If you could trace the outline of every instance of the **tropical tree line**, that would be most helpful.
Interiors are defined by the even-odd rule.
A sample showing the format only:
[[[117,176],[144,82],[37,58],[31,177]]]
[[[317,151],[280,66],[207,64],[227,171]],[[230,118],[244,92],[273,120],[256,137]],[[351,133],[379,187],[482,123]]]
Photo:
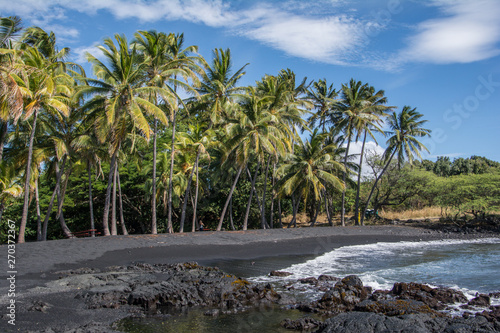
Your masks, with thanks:
[[[395,211],[424,210],[429,207],[441,207],[441,212],[437,215],[454,220],[463,219],[479,219],[484,220],[488,216],[500,212],[500,163],[478,156],[473,156],[469,158],[457,158],[451,163],[447,157],[439,157],[435,163],[429,160],[417,161],[413,166],[407,165],[400,169],[394,160],[390,165],[375,188],[371,203],[373,209],[377,211]],[[369,151],[368,156],[368,164],[372,178],[376,177],[381,171],[383,167],[383,157]],[[362,196],[367,196],[372,186],[371,179],[366,179],[361,188]],[[437,171],[442,170],[443,161],[448,161],[454,174],[444,175]],[[458,166],[465,166],[471,164],[472,166],[462,168],[463,172],[459,172]]]
[[[337,88],[325,79],[309,82],[307,78],[299,79],[291,69],[284,69],[274,75],[265,75],[251,87],[238,85],[249,64],[234,67],[230,49],[214,49],[209,60],[200,55],[197,46],[184,46],[184,35],[151,31],[138,31],[130,41],[123,34],[104,39],[97,54],[85,54],[93,72],[88,76],[81,65],[69,61],[69,48],[59,49],[54,34],[37,27],[21,28],[21,19],[7,16],[1,22],[0,137],[0,222],[4,213],[18,224],[19,231],[18,242],[72,236],[75,231],[88,229],[106,236],[121,234],[196,231],[201,223],[214,230],[283,227],[283,216],[293,216],[287,227],[296,226],[298,211],[308,211],[313,226],[319,213],[326,213],[330,225],[334,225],[334,216],[338,213],[342,227],[346,222],[346,212],[354,213],[355,224],[363,224],[364,214],[380,179],[395,160],[399,169],[421,158],[420,152],[426,149],[419,139],[430,134],[422,114],[407,105],[399,111],[389,105],[384,91],[353,79]],[[387,138],[383,169],[373,180],[372,192],[366,197],[359,196],[366,138],[376,139],[378,134]],[[360,140],[363,147],[359,156],[352,153],[351,144]],[[349,189],[355,189],[354,204],[350,203]]]

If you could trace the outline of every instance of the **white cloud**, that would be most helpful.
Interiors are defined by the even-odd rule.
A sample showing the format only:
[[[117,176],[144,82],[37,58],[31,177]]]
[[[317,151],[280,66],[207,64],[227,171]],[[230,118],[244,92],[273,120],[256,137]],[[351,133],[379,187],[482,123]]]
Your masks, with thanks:
[[[0,0],[0,6],[5,4],[5,10],[17,12],[22,15],[38,17],[53,12],[64,12],[64,8],[86,13],[93,13],[104,10],[109,12],[119,19],[128,18],[136,18],[142,21],[175,20],[183,20],[203,24],[214,27],[225,27],[232,31],[280,50],[289,55],[328,63],[343,64],[349,63],[349,57],[353,54],[353,50],[360,46],[363,41],[363,28],[362,24],[350,18],[339,15],[327,14],[307,16],[307,14],[318,10],[318,6],[311,6],[309,13],[300,3],[295,1],[295,8],[303,8],[294,15],[289,9],[281,9],[292,2],[278,3],[263,3],[253,5],[249,8],[236,10],[231,7],[231,2],[219,0],[159,0],[151,1],[121,0],[82,0],[78,1],[66,0],[53,0],[49,1],[35,0],[20,0],[14,5],[6,0]],[[323,8],[327,11],[332,9],[339,1],[321,1]],[[64,34],[74,37],[79,33],[74,29],[69,29]]]
[[[238,2],[243,8],[228,0],[40,0],[0,0],[0,7],[5,12],[13,12],[33,22],[39,21],[46,27],[51,27],[64,38],[74,38],[78,36],[76,28],[65,28],[68,10],[77,11],[87,15],[101,11],[110,13],[118,19],[133,18],[146,22],[183,20],[213,27],[222,27],[229,31],[282,51],[288,55],[330,64],[360,66],[390,71],[398,70],[406,63],[414,62],[435,63],[465,63],[486,59],[500,54],[500,0],[431,0],[430,5],[440,16],[417,24],[415,34],[407,39],[409,45],[402,50],[372,50],[369,46],[372,37],[367,32],[375,25],[377,31],[382,31],[387,26],[357,12],[354,4],[345,0],[320,0],[313,2],[294,0],[251,2]],[[382,1],[374,5],[376,9],[385,8]]]
[[[87,51],[89,53],[98,59],[102,61],[106,58],[104,56],[103,54],[97,47],[98,44],[95,44],[91,46],[87,46],[76,48],[71,50],[71,54],[72,60],[76,63],[82,64],[86,64],[87,62],[86,55]]]
[[[368,177],[372,176],[372,171],[370,167],[367,163],[367,159],[375,155],[382,156],[385,150],[385,149],[373,141],[367,141],[365,144],[365,151],[363,159],[362,170],[362,177]],[[362,145],[362,140],[357,142],[351,142],[349,150],[349,155],[358,155],[351,161],[359,164]]]
[[[283,51],[290,55],[304,58],[328,63],[343,64],[348,62],[349,55],[353,53],[352,51],[361,45],[364,40],[360,23],[354,20],[340,16],[331,16],[319,18],[312,18],[292,14],[285,12],[279,12],[275,11],[270,13],[265,17],[256,25],[247,29],[243,34],[249,38],[256,40],[275,48]]]
[[[400,55],[408,61],[439,63],[467,63],[486,59],[500,54],[498,43],[500,39],[500,2],[496,0],[481,0],[473,1],[465,0],[459,1],[439,0],[434,3],[439,7],[446,17],[424,21],[418,25],[418,33],[409,39],[410,46]]]

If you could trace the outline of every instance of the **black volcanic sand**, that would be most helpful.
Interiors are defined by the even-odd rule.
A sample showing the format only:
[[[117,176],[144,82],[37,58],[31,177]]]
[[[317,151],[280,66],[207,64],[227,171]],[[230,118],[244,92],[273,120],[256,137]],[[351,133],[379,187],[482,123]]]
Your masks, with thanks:
[[[59,271],[82,268],[103,268],[116,265],[128,265],[134,263],[162,264],[195,261],[202,265],[210,265],[222,263],[222,269],[234,274],[246,272],[231,272],[231,265],[223,266],[233,260],[247,260],[249,269],[259,270],[259,262],[265,261],[274,256],[292,256],[290,260],[301,261],[300,258],[316,256],[343,246],[367,244],[379,242],[421,241],[448,239],[473,239],[491,237],[498,237],[498,234],[486,233],[463,234],[459,233],[448,233],[412,227],[388,225],[384,226],[340,227],[326,227],[241,231],[203,232],[176,234],[115,236],[105,237],[70,239],[20,244],[16,244],[16,326],[9,325],[6,308],[10,299],[7,295],[9,287],[6,272],[12,270],[7,267],[7,245],[0,246],[0,252],[3,256],[0,285],[0,332],[13,332],[42,331],[50,326],[57,332],[63,327],[76,327],[91,323],[100,323],[107,325],[127,315],[122,309],[106,309],[90,310],[83,307],[83,303],[74,299],[74,291],[64,291],[47,293],[46,289],[40,288],[60,277]],[[35,300],[43,300],[53,306],[49,314],[39,311],[25,311]],[[272,267],[273,271],[284,267]]]

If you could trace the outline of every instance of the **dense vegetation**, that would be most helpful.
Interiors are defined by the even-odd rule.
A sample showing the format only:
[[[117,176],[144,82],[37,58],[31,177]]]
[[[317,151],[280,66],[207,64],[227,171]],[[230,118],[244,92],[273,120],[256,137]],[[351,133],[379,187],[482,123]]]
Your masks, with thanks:
[[[206,227],[218,230],[283,227],[283,216],[294,216],[287,226],[295,225],[298,211],[307,211],[313,225],[319,213],[326,213],[331,226],[335,214],[340,214],[340,224],[345,225],[345,211],[354,213],[355,224],[362,224],[365,208],[392,205],[427,205],[436,204],[479,213],[498,206],[498,163],[475,157],[454,163],[444,172],[443,160],[418,162],[421,151],[427,149],[417,140],[430,134],[420,113],[407,105],[398,112],[388,105],[384,91],[353,79],[336,89],[324,79],[310,82],[305,78],[299,80],[291,69],[284,69],[274,75],[266,75],[252,86],[242,87],[238,85],[247,65],[235,69],[230,50],[214,49],[211,60],[205,60],[194,46],[184,46],[184,35],[151,31],[138,31],[130,42],[123,36],[105,39],[99,48],[103,56],[86,54],[94,75],[88,76],[79,64],[68,62],[69,48],[58,49],[55,35],[36,27],[21,29],[20,18],[1,18],[0,43],[0,227],[4,236],[8,219],[15,220],[19,233],[19,242],[69,237],[76,231],[94,229],[104,235],[195,231],[202,220]],[[352,161],[364,155],[364,142],[377,133],[388,136],[386,153],[378,159],[370,157],[374,177],[362,180],[362,166]],[[426,169],[442,176],[466,177],[467,181],[451,177],[431,194],[422,194],[438,177]],[[462,201],[465,197],[456,188],[470,193],[465,184],[475,189],[466,205],[438,194],[452,192]],[[361,156],[354,156],[350,150],[350,143],[363,141]],[[415,181],[418,186],[409,187],[411,194],[400,195],[407,181]],[[392,183],[390,199],[384,199],[384,188]],[[384,122],[390,127],[388,131],[381,130]]]
[[[486,215],[500,211],[500,163],[489,160],[483,157],[473,156],[469,159],[457,158],[453,162],[447,157],[438,157],[436,162],[425,160],[415,162],[412,167],[406,165],[400,169],[394,162],[383,175],[381,184],[376,186],[375,195],[371,202],[372,208],[376,210],[385,209],[400,211],[415,209],[422,209],[426,207],[440,207],[442,216],[456,220],[470,217],[484,219]],[[382,168],[380,157],[368,152],[368,160],[372,175],[378,174]],[[367,192],[372,185],[369,179],[360,190]],[[449,172],[443,173],[444,165]]]

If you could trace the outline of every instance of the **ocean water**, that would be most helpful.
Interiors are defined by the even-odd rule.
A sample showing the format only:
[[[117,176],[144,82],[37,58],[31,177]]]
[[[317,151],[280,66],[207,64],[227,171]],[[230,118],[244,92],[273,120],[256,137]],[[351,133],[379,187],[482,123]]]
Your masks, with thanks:
[[[326,274],[341,278],[353,274],[358,275],[366,286],[370,286],[374,289],[392,289],[394,282],[411,282],[424,283],[434,286],[450,287],[462,291],[470,300],[478,293],[500,293],[500,238],[492,238],[477,240],[453,240],[410,242],[382,243],[342,247],[319,256],[284,256],[245,260],[221,260],[202,264],[216,266],[227,272],[246,278],[250,281],[272,283],[278,291],[291,293],[300,300],[315,300],[323,293],[303,284],[298,285],[291,291],[285,287],[298,279]],[[203,309],[193,309],[182,314],[166,317],[156,317],[122,321],[119,328],[124,332],[271,332],[289,332],[278,325],[285,318],[297,318],[311,315],[291,310],[285,311],[276,307],[263,307],[242,313],[212,317],[203,316]],[[289,277],[269,277],[269,271],[280,270],[292,273]],[[448,312],[455,315],[461,315],[460,303]],[[492,304],[496,305],[500,304],[500,298],[492,298]]]
[[[317,277],[322,274],[335,276],[340,278],[353,274],[358,275],[365,286],[369,286],[375,289],[392,289],[394,282],[411,282],[424,283],[433,286],[442,286],[460,290],[470,299],[481,293],[487,294],[500,292],[500,238],[494,238],[475,240],[453,240],[410,242],[382,243],[342,247],[314,258],[280,269],[293,274],[287,277],[271,277],[267,274],[251,276],[249,280],[256,282],[268,282],[282,286],[284,281],[293,281],[301,278],[312,277]],[[304,298],[312,300],[319,295],[313,289],[301,288],[300,292]],[[500,304],[500,300],[494,297],[493,304]]]

